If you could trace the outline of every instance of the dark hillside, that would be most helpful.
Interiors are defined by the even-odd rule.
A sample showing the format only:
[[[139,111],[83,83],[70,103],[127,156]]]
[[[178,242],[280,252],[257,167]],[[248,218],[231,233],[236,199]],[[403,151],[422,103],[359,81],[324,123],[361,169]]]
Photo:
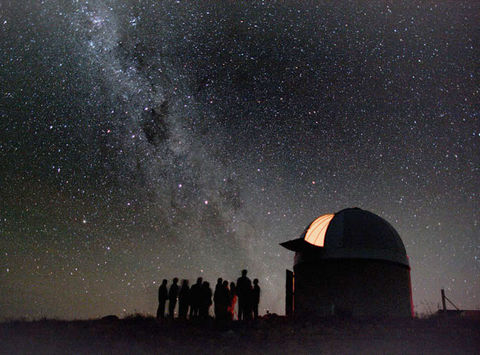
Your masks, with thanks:
[[[70,354],[74,353],[119,354],[135,354],[154,353],[171,354],[220,353],[224,354],[293,353],[297,354],[324,353],[328,354],[351,353],[373,354],[378,353],[398,354],[429,353],[441,354],[480,353],[480,322],[460,319],[450,320],[435,319],[392,321],[341,320],[335,319],[316,322],[291,322],[282,317],[262,319],[255,323],[245,324],[235,322],[228,325],[219,325],[214,322],[200,323],[188,323],[174,322],[159,324],[155,319],[147,317],[133,317],[120,320],[59,321],[55,320],[26,321],[13,321],[0,324],[0,352],[6,354]]]

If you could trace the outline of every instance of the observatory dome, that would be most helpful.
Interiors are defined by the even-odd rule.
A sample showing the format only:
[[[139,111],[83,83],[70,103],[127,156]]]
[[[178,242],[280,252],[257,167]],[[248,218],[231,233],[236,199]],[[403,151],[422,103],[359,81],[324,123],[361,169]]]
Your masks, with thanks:
[[[413,315],[410,273],[410,268],[404,245],[398,233],[387,221],[373,213],[357,208],[348,208],[333,214],[322,215],[309,224],[299,238],[282,243],[284,247],[295,252],[293,271],[286,270],[286,314],[300,317],[344,315],[376,317],[380,316],[409,317]]]
[[[397,231],[385,220],[374,213],[357,208],[348,208],[333,214],[322,215],[308,225],[300,238],[285,242],[280,244],[289,250],[296,251],[297,259],[302,259],[314,257],[324,259],[337,258],[346,259],[375,259],[393,262],[409,266],[405,248],[403,243]],[[298,262],[307,260],[296,260]]]

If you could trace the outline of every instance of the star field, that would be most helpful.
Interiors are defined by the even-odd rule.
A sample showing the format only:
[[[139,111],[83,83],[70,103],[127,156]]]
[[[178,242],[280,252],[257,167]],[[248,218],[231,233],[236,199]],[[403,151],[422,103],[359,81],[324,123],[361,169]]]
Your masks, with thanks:
[[[441,287],[461,309],[480,308],[480,206],[479,39],[480,3],[475,1],[291,1],[179,1],[157,0],[125,1],[25,1],[0,5],[0,317],[34,317],[87,318],[110,314],[155,313],[156,293],[160,279],[204,277],[212,283],[218,277],[235,281],[243,267],[260,280],[262,295],[260,309],[283,314],[285,269],[292,267],[293,255],[277,244],[299,236],[307,224],[319,215],[357,206],[382,216],[397,229],[406,247],[412,269],[413,301],[418,312],[436,311]]]

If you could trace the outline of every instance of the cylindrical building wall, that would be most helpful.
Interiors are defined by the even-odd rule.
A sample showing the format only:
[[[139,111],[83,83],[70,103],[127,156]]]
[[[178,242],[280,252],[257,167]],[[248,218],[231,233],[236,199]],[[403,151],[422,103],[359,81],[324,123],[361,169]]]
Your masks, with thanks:
[[[394,317],[410,317],[412,312],[411,297],[410,272],[409,267],[396,263],[380,260],[358,259],[325,259],[312,262],[304,262],[294,265],[295,282],[294,311],[296,317],[339,315],[362,317],[381,317],[385,316]]]

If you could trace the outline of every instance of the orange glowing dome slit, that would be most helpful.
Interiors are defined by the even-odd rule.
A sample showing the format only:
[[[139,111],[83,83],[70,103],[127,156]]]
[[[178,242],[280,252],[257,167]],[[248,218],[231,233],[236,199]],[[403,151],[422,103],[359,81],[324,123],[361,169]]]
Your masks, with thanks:
[[[304,240],[309,243],[316,246],[323,247],[325,240],[325,235],[330,222],[333,218],[335,214],[327,214],[319,217],[313,222],[311,224],[306,232]]]

